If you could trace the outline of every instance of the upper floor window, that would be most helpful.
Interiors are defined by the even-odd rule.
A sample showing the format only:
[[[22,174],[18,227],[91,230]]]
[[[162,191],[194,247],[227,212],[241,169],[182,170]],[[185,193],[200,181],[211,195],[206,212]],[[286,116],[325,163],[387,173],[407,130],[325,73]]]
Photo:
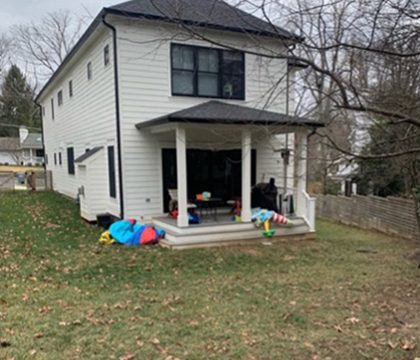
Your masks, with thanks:
[[[73,82],[71,79],[68,84],[69,90],[69,97],[73,97]]]
[[[52,120],[56,119],[55,118],[54,105],[54,100],[55,99],[51,98],[51,112]]]
[[[104,64],[106,67],[109,63],[110,61],[110,56],[109,45],[106,45],[104,48],[103,52],[104,60]]]
[[[88,80],[91,80],[92,78],[92,64],[90,61],[87,65],[87,76]]]
[[[60,90],[57,95],[57,98],[58,106],[61,106],[63,103],[63,94],[62,90]]]
[[[172,95],[221,98],[245,100],[245,87],[244,54],[240,52],[184,45],[172,44],[171,54],[172,76]]]

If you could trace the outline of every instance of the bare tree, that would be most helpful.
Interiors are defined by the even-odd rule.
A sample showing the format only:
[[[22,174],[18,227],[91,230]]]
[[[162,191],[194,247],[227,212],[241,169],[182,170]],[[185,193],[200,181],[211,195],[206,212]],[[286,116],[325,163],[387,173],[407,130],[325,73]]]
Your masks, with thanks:
[[[36,73],[43,78],[51,76],[61,63],[79,38],[83,21],[71,15],[69,11],[61,10],[53,13],[49,13],[38,23],[23,24],[14,26],[11,29],[18,55],[21,61],[30,65]]]
[[[15,137],[6,137],[4,138],[0,138],[0,150],[5,153],[7,154],[13,159],[14,163],[19,165],[21,160],[22,152],[21,146],[20,143],[19,138]]]
[[[11,40],[3,34],[4,35],[0,35],[0,74],[2,73],[7,62],[10,54],[11,46]]]

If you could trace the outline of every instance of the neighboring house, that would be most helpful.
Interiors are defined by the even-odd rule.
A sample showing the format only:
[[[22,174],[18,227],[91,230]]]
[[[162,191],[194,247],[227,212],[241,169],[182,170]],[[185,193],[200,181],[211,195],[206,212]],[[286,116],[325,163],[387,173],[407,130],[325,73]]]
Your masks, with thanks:
[[[5,137],[0,137],[0,165],[18,165],[20,162],[21,154],[20,143],[19,138]]]
[[[44,162],[44,152],[43,147],[42,134],[36,133],[31,133],[24,127],[19,128],[19,138],[7,137],[0,138],[0,164],[7,165],[42,165]]]
[[[345,156],[343,156],[332,163],[334,164],[329,168],[328,177],[333,181],[339,183],[339,190],[341,195],[347,196],[356,195],[357,193],[357,185],[354,180],[357,173],[358,168],[357,164],[353,161]]]
[[[151,219],[167,231],[166,245],[170,246],[185,245],[196,242],[261,237],[261,231],[254,231],[251,222],[251,186],[263,179],[275,178],[278,187],[297,194],[296,202],[299,228],[294,233],[314,233],[314,204],[306,192],[306,151],[307,135],[320,124],[314,121],[287,115],[286,94],[286,72],[292,77],[297,67],[288,67],[286,59],[264,58],[257,55],[261,51],[276,54],[287,54],[287,46],[303,40],[287,31],[271,25],[221,1],[191,0],[133,0],[102,10],[61,65],[38,95],[37,101],[42,107],[47,169],[53,172],[54,190],[74,198],[80,196],[81,216],[90,221],[95,221],[98,214],[111,214],[115,216]],[[203,191],[209,191],[223,202],[238,197],[242,202],[242,223],[221,222],[217,225],[191,227],[188,223],[187,202]],[[177,221],[168,221],[169,189],[177,189],[179,215]],[[285,177],[280,151],[284,146],[285,133],[289,134],[289,148],[295,148]],[[184,26],[188,26],[199,35],[193,36]],[[292,230],[282,229],[279,234],[292,234]],[[212,38],[213,42],[199,38],[200,34]],[[231,44],[230,49],[219,46],[220,42]]]
[[[44,162],[44,154],[42,134],[36,133],[30,133],[25,127],[21,127],[19,131],[20,139],[20,144],[22,153],[20,163],[22,165],[42,165]]]

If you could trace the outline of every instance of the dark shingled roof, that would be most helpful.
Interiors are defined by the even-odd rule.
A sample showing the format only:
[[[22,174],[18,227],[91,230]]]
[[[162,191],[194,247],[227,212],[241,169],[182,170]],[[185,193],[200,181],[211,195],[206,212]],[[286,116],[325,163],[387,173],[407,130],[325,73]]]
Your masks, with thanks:
[[[257,35],[281,37],[287,39],[297,42],[303,42],[304,38],[297,35],[282,28],[271,24],[255,16],[228,4],[220,0],[132,0],[113,6],[103,8],[92,22],[76,44],[68,54],[55,72],[38,94],[35,100],[37,103],[44,92],[53,81],[101,23],[107,14],[120,16],[146,18],[152,20],[161,20],[171,22],[210,28]]]
[[[228,4],[221,0],[132,0],[110,7],[104,9],[108,12],[114,12],[133,17],[133,16],[179,23],[180,22],[187,25],[201,26],[209,28],[221,29],[245,33],[256,34],[266,36],[278,36],[297,41],[302,41],[302,38],[280,27],[274,25],[236,7]]]
[[[80,156],[73,161],[76,163],[81,163],[83,162],[90,157],[96,153],[104,147],[94,147]]]
[[[18,137],[14,138],[15,137],[0,137],[0,151],[7,151],[20,150],[20,141]]]
[[[208,102],[159,117],[154,119],[136,124],[137,129],[141,129],[152,126],[174,122],[197,123],[239,124],[270,125],[288,125],[301,126],[320,127],[324,125],[319,122],[314,120],[268,111],[251,108],[243,106],[229,104],[218,101],[208,101]]]
[[[24,141],[23,140],[22,147],[24,149],[43,149],[42,134],[38,133],[30,133]]]

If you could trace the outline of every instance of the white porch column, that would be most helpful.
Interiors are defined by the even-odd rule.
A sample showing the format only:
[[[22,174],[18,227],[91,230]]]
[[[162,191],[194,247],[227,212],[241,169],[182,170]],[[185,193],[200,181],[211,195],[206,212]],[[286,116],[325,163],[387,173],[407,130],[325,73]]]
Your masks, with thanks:
[[[243,130],[242,133],[242,209],[241,216],[242,222],[251,222],[251,134],[250,130]]]
[[[188,227],[189,223],[188,219],[187,204],[187,175],[186,152],[186,133],[185,128],[181,127],[178,125],[176,129],[176,148],[177,170],[177,181],[178,203],[178,214],[177,223],[178,227]]]
[[[306,212],[306,199],[304,193],[307,189],[307,131],[302,131],[300,132],[296,132],[296,155],[295,160],[297,163],[296,173],[297,177],[297,216],[305,216]]]

